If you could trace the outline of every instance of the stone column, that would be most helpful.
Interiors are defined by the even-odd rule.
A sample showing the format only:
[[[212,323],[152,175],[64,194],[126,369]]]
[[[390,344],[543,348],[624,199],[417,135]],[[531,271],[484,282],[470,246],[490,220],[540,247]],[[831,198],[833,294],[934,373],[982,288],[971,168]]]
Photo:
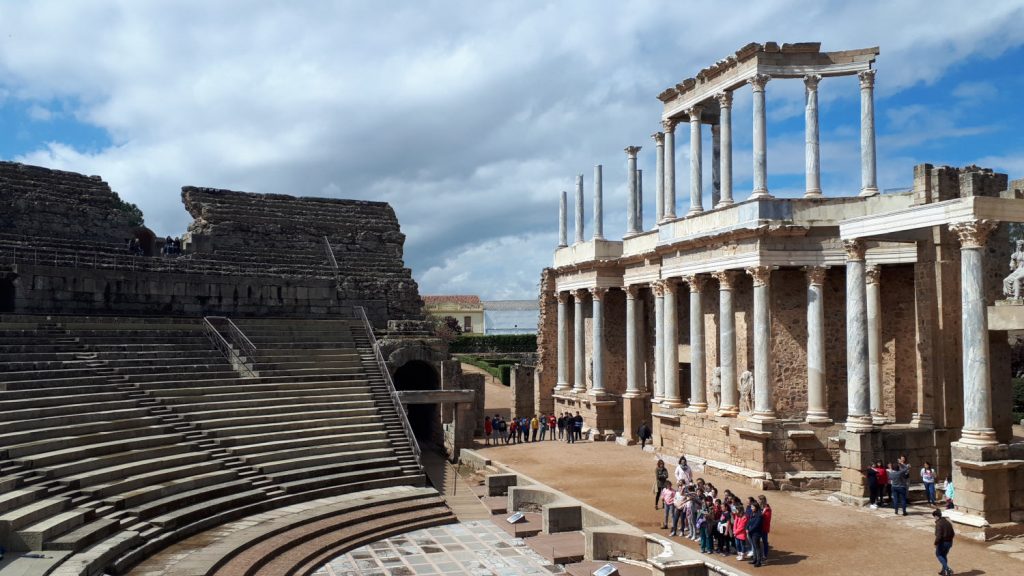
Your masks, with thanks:
[[[636,219],[637,211],[636,207],[637,195],[637,154],[642,147],[636,146],[630,146],[625,148],[627,155],[628,196],[627,217],[627,230],[626,235],[631,236],[641,232]]]
[[[864,70],[859,73],[861,98],[861,155],[862,189],[859,196],[871,196],[879,193],[876,177],[876,159],[875,136],[873,92],[874,81],[876,70]]]
[[[602,165],[595,165],[594,174],[594,207],[593,240],[603,240],[603,182]]]
[[[751,198],[771,198],[767,183],[767,160],[765,86],[772,76],[765,74],[757,74],[749,80],[753,90],[753,175],[754,187]]]
[[[715,206],[716,208],[733,204],[732,165],[732,140],[731,120],[732,92],[723,92],[715,95],[720,107],[720,144],[721,148],[720,165],[721,191],[721,199]]]
[[[578,289],[573,291],[574,303],[574,383],[573,390],[576,392],[584,392],[586,389],[586,371],[584,318],[583,301],[587,293],[586,289]]]
[[[810,423],[831,423],[825,397],[825,342],[823,288],[828,268],[819,266],[805,268],[808,282],[807,297],[807,360],[808,404],[806,421]]]
[[[847,257],[846,270],[847,376],[848,398],[848,411],[846,429],[852,432],[867,432],[873,429],[870,411],[870,396],[868,374],[867,321],[865,275],[865,255],[866,247],[862,239],[844,241]]]
[[[626,387],[625,396],[635,397],[641,392],[638,382],[640,363],[637,328],[637,296],[639,292],[639,287],[635,285],[629,285],[624,288],[626,299]]]
[[[582,175],[578,175],[576,179],[575,202],[576,207],[575,220],[575,239],[574,244],[579,244],[584,242],[584,209],[583,180]]]
[[[735,316],[733,298],[734,286],[736,273],[732,271],[721,271],[712,274],[719,281],[720,297],[719,325],[720,339],[720,359],[721,402],[716,415],[733,417],[739,414],[736,366]]]
[[[678,408],[682,406],[678,377],[678,340],[677,285],[674,279],[664,279],[664,318],[663,322],[664,336],[664,365],[663,369],[665,378],[663,405],[668,408]]]
[[[608,288],[596,287],[590,289],[592,300],[592,360],[593,364],[592,371],[592,387],[589,393],[596,396],[604,395],[605,391],[603,372],[604,367],[603,356],[604,349],[603,320],[603,298],[607,292]]]
[[[990,374],[989,339],[987,320],[987,302],[984,283],[984,250],[988,236],[999,223],[988,219],[950,224],[949,229],[958,235],[961,245],[962,358],[964,405],[964,422],[959,443],[974,445],[993,445],[998,443],[992,421],[992,396]]]
[[[772,266],[747,267],[747,272],[753,279],[754,361],[754,409],[751,419],[764,422],[775,420],[775,413],[771,390],[772,386],[771,357],[770,281]]]
[[[701,124],[702,106],[696,105],[688,109],[690,132],[690,208],[687,215],[691,216],[703,212],[702,201],[702,157]]]
[[[659,280],[652,283],[652,289],[655,299],[655,374],[654,393],[652,399],[652,403],[661,403],[664,398],[664,384],[665,380],[664,359],[664,282]]]
[[[665,219],[676,219],[675,157],[674,132],[676,125],[676,121],[672,119],[662,121],[664,132],[665,149],[664,170],[664,185],[665,189],[664,210],[664,215]]]
[[[643,206],[643,170],[637,169],[637,176],[636,213],[636,218],[638,229],[642,232],[644,229]]]
[[[562,190],[560,201],[559,224],[559,248],[566,247],[567,245],[567,192]]]
[[[711,164],[712,174],[711,207],[717,207],[721,201],[721,173],[720,169],[721,155],[721,130],[719,124],[711,124],[712,157]]]
[[[873,423],[878,424],[885,424],[884,411],[882,405],[882,353],[880,295],[880,267],[876,265],[867,268],[865,273],[866,283],[866,311],[867,322],[870,411]]]
[[[804,75],[805,91],[805,162],[806,180],[804,198],[816,198],[821,197],[820,178],[819,124],[818,115],[818,85],[822,77],[816,74]]]
[[[656,197],[655,202],[656,217],[655,224],[660,224],[664,217],[665,212],[664,207],[664,197],[665,189],[664,185],[665,175],[665,153],[664,146],[665,134],[662,132],[657,132],[651,135],[656,144],[656,165],[655,188]]]
[[[568,349],[568,328],[567,324],[568,304],[568,292],[558,291],[556,297],[558,302],[557,325],[557,345],[558,349],[557,356],[557,380],[555,391],[559,392],[567,390],[571,387],[567,377]]]
[[[703,275],[694,274],[683,278],[689,286],[690,346],[691,353],[690,376],[690,397],[687,412],[702,413],[707,411],[706,387],[705,383],[706,373],[706,360],[704,326],[704,321],[702,305],[702,292],[706,279]]]

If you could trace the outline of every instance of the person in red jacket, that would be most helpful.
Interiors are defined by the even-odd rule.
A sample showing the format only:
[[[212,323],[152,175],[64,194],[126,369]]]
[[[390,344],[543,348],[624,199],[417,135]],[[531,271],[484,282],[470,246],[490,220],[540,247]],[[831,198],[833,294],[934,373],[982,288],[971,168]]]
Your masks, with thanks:
[[[490,445],[493,431],[493,427],[492,422],[489,416],[485,416],[484,425],[485,445]]]
[[[761,556],[762,561],[767,560],[769,546],[768,542],[772,516],[772,510],[764,495],[761,495],[757,498],[761,507],[762,519],[762,525],[761,529],[762,535],[763,551]]]
[[[883,464],[881,460],[875,462],[874,469],[876,473],[877,482],[879,489],[879,500],[871,507],[874,509],[883,504],[882,499],[883,501],[888,492],[891,503],[892,497],[890,484],[887,469]]]

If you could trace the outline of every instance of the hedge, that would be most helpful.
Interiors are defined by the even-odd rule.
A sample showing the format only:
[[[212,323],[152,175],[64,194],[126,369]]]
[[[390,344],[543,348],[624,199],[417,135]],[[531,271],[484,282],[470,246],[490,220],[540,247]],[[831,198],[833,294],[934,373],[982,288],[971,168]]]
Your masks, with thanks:
[[[482,369],[495,378],[500,380],[505,386],[510,385],[510,374],[504,370],[505,366],[496,364],[492,364],[484,360],[471,356],[462,356],[460,361]]]
[[[463,353],[492,353],[537,352],[537,338],[535,334],[517,334],[515,335],[460,336],[452,343],[449,349],[450,353],[456,354]]]
[[[1014,424],[1017,424],[1024,420],[1024,378],[1015,378],[1013,381],[1013,412]]]

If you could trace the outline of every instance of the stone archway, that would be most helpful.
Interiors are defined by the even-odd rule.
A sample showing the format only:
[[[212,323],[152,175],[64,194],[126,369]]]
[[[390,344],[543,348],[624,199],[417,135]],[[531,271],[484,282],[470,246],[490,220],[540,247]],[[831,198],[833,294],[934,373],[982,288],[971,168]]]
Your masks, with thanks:
[[[440,385],[438,374],[434,367],[428,362],[421,360],[409,360],[396,369],[393,375],[395,386],[398,391],[421,390],[440,390]],[[438,443],[443,437],[441,426],[439,408],[437,404],[409,404],[406,408],[411,427],[418,440]]]

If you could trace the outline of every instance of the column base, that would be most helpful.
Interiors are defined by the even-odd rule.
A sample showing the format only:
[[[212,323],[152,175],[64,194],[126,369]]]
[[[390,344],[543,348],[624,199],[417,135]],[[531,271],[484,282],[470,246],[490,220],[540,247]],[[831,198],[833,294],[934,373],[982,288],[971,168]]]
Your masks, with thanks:
[[[586,388],[576,387],[571,388],[573,389],[568,390],[568,393],[575,394],[583,394],[587,392]]]
[[[605,240],[605,237],[602,235],[596,235],[592,237],[592,241],[596,241]]]
[[[860,197],[868,197],[880,194],[879,193],[879,189],[876,187],[867,187],[863,188],[859,194]]]
[[[664,398],[660,396],[653,396],[651,399],[651,403],[654,404],[659,405],[663,403],[664,402]]]
[[[916,428],[926,428],[931,429],[935,427],[934,422],[929,414],[912,413],[912,418],[909,425]]]
[[[756,412],[749,415],[747,419],[754,422],[768,423],[777,420],[777,418],[774,412]]]
[[[570,390],[571,388],[570,384],[566,382],[562,382],[564,383],[559,383],[555,385],[554,391],[557,392],[564,392]]]
[[[663,399],[661,406],[667,409],[676,409],[683,408],[684,405],[681,399]]]
[[[595,398],[596,399],[602,399],[608,396],[608,392],[604,389],[591,389],[587,391],[587,395]]]
[[[807,415],[805,418],[805,422],[809,424],[832,424],[833,420],[827,416],[817,415]]]
[[[715,415],[721,417],[737,417],[739,414],[739,410],[737,406],[722,406],[716,411]]]
[[[703,213],[704,212],[703,208],[699,208],[697,209],[691,209],[687,212],[686,217],[690,217],[698,215]]]
[[[821,189],[814,189],[805,191],[803,198],[806,199],[817,199],[823,196]]]
[[[880,426],[889,423],[888,418],[884,414],[873,412],[871,416],[872,423],[877,426]]]
[[[690,413],[703,413],[707,412],[708,405],[704,402],[700,402],[698,403],[691,403],[685,410],[685,412]]]
[[[861,433],[870,432],[875,430],[875,427],[870,416],[866,415],[861,416],[848,416],[847,420],[845,424],[845,429],[850,432]]]
[[[714,205],[714,209],[718,209],[723,208],[730,206],[734,204],[734,201],[731,199],[726,200],[722,199],[718,203]]]
[[[774,198],[767,189],[763,189],[759,190],[755,189],[751,194],[750,199],[770,199]]]
[[[984,429],[971,429],[963,428],[961,434],[961,438],[957,441],[962,444],[974,446],[991,446],[1000,444],[997,439],[995,430],[990,428]]]
[[[625,399],[646,398],[648,394],[645,392],[638,390],[634,390],[632,391],[628,390],[620,396]]]

